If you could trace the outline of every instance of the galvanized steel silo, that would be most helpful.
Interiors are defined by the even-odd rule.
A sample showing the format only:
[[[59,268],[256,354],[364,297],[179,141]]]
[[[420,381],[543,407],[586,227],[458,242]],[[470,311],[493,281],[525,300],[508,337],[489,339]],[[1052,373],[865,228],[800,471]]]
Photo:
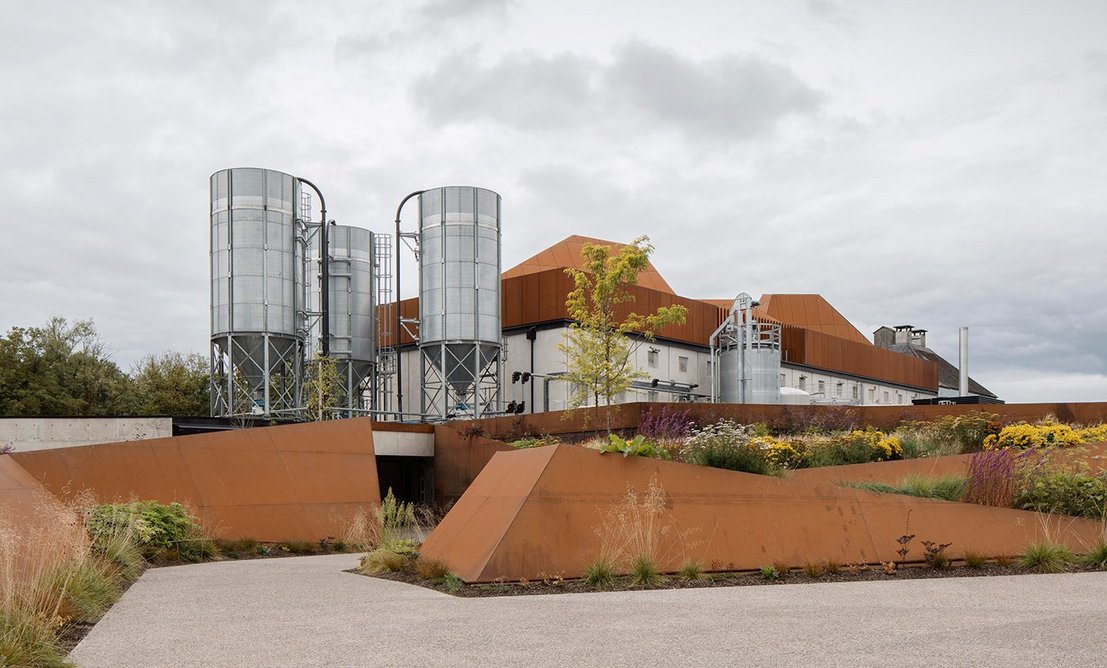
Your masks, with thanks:
[[[735,300],[727,319],[712,335],[710,345],[713,361],[712,397],[726,403],[780,404],[781,330],[779,324],[758,321],[753,314],[754,301],[747,293],[741,293]]]
[[[376,355],[375,331],[376,325],[375,293],[377,288],[374,277],[372,251],[374,244],[374,234],[367,229],[341,225],[330,225],[328,232],[330,263],[328,275],[330,337],[329,354],[335,359],[344,395],[338,398],[340,408],[363,409],[362,395],[370,378]],[[306,279],[308,312],[320,312],[320,288],[321,272],[309,271]],[[306,344],[306,359],[316,356],[321,329],[317,323],[312,328]],[[318,267],[318,248],[313,248],[308,263],[308,267]]]
[[[423,365],[423,412],[445,418],[451,416],[479,416],[498,410],[501,342],[501,197],[493,191],[476,187],[452,186],[431,189],[420,194],[419,246],[420,254],[419,346]]]
[[[300,200],[300,186],[294,177],[277,171],[254,168],[237,168],[218,171],[210,177],[211,255],[211,408],[213,416],[272,412],[295,409],[299,403],[299,376],[303,340],[302,321],[303,249],[297,238],[296,208]]]

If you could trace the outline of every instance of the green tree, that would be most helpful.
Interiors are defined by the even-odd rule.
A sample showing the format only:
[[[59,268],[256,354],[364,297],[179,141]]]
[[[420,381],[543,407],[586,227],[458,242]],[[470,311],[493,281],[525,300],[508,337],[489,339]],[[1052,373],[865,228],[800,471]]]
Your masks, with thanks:
[[[171,415],[206,416],[210,413],[209,392],[209,375],[208,360],[198,354],[184,355],[178,352],[168,351],[158,355],[148,355],[140,359],[132,368],[131,372],[139,412],[148,415]]]
[[[627,390],[635,379],[648,377],[645,372],[635,369],[631,361],[634,350],[644,341],[653,341],[657,329],[670,324],[684,324],[687,308],[677,305],[659,308],[655,314],[641,315],[631,312],[620,320],[621,306],[635,300],[628,287],[637,284],[638,274],[646,268],[653,249],[648,237],[642,236],[612,254],[613,249],[607,245],[585,244],[581,251],[584,261],[584,270],[570,268],[565,271],[573,278],[575,287],[567,296],[566,304],[569,315],[573,321],[559,349],[567,355],[567,372],[565,379],[571,383],[570,406],[574,408],[584,405],[590,397],[598,407],[602,399],[609,406],[615,396]],[[611,413],[607,417],[607,430],[611,428]]]
[[[305,419],[312,421],[328,419],[333,419],[338,416],[334,411],[344,396],[344,390],[335,359],[328,356],[318,356],[306,365],[306,375],[303,386],[303,403],[308,409],[304,415]]]
[[[61,317],[52,317],[44,327],[13,327],[0,342],[0,416],[92,416],[133,414],[135,406],[130,380],[107,355],[105,345],[99,337],[91,320],[83,320],[72,323]]]

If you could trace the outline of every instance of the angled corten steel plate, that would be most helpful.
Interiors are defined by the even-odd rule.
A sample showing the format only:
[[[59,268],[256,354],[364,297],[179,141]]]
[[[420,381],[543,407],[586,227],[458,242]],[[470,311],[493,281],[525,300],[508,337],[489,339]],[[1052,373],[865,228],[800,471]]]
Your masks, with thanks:
[[[496,455],[427,541],[421,553],[444,562],[468,582],[532,579],[550,576],[579,577],[600,552],[606,514],[622,502],[630,485],[641,497],[653,480],[665,490],[666,508],[661,520],[666,529],[655,554],[663,571],[674,571],[686,560],[698,561],[706,570],[748,570],[779,561],[797,566],[831,559],[842,564],[899,561],[897,537],[908,533],[916,535],[908,561],[922,560],[921,540],[952,544],[950,555],[969,549],[995,555],[1018,555],[1029,541],[1047,532],[1076,548],[1092,543],[1102,530],[1097,522],[1069,519],[1059,522],[1035,513],[891,495],[654,460],[601,453],[565,445]]]
[[[313,540],[336,535],[355,513],[379,504],[379,491],[370,419],[353,419],[247,429],[187,436],[12,454],[26,471],[58,496],[88,490],[100,501],[147,499],[190,504],[217,537],[252,538],[264,541]]]

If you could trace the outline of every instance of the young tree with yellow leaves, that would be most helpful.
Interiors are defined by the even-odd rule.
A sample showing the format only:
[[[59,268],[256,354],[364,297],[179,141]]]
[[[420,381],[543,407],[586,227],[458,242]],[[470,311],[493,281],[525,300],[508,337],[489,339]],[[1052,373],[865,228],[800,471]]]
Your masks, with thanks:
[[[563,378],[571,383],[570,406],[574,408],[585,405],[590,397],[598,407],[601,399],[609,406],[615,396],[627,390],[635,379],[646,378],[648,374],[635,368],[631,362],[634,351],[644,341],[652,341],[657,330],[669,324],[684,324],[687,309],[679,304],[660,308],[653,315],[640,315],[632,312],[619,319],[621,305],[635,300],[628,287],[637,284],[639,273],[646,268],[653,249],[647,236],[642,236],[613,253],[613,247],[589,243],[582,247],[583,269],[570,268],[565,271],[573,278],[575,287],[567,296],[566,304],[569,316],[573,321],[559,349],[567,355],[567,373]],[[611,429],[611,413],[607,417],[607,430]]]

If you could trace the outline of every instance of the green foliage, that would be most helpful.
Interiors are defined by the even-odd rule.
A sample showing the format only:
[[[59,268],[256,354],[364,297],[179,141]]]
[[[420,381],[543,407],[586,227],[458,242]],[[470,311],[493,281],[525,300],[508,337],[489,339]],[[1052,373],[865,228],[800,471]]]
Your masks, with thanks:
[[[66,660],[55,635],[46,622],[32,612],[23,608],[12,608],[0,606],[0,666],[10,667],[24,666],[40,668],[65,668],[73,665]]]
[[[584,577],[585,582],[590,586],[598,590],[605,590],[613,587],[615,576],[615,566],[609,559],[599,558],[588,565]]]
[[[409,556],[382,547],[367,553],[360,561],[359,572],[373,575],[387,572],[399,572],[405,570],[410,562]]]
[[[1019,561],[1020,568],[1032,570],[1039,573],[1058,573],[1065,572],[1068,565],[1074,561],[1074,556],[1068,548],[1062,544],[1046,540],[1042,540],[1029,544]]]
[[[688,561],[681,565],[678,571],[678,575],[681,579],[691,581],[700,580],[703,576],[703,570],[700,563],[692,561]]]
[[[46,591],[51,593],[62,592],[58,609],[58,616],[76,621],[88,623],[97,621],[122,593],[121,584],[116,574],[102,562],[96,559],[82,559],[74,562],[69,562],[50,573],[47,577]]]
[[[970,568],[981,568],[986,564],[987,560],[986,556],[982,553],[969,550],[965,550],[963,554],[962,558],[966,566]]]
[[[1001,426],[998,414],[979,411],[975,411],[962,415],[945,415],[930,421],[917,421],[907,423],[896,432],[903,444],[905,456],[911,458],[960,454],[981,451],[985,437],[998,433]]]
[[[774,580],[780,578],[780,573],[774,565],[766,565],[761,567],[759,571],[762,578],[769,580]]]
[[[305,404],[308,408],[303,417],[310,421],[319,421],[341,417],[329,409],[345,404],[345,390],[334,357],[318,356],[305,365],[305,377],[302,390]]]
[[[147,415],[171,415],[204,416],[209,415],[209,369],[207,359],[198,354],[185,355],[170,351],[157,356],[149,355],[142,358],[133,366],[131,374],[138,405],[137,412]]]
[[[99,337],[91,320],[77,321],[71,324],[64,318],[53,316],[44,327],[12,327],[5,338],[0,338],[0,416],[93,416],[134,414],[135,408],[128,378],[109,358],[106,345]]]
[[[631,581],[634,585],[647,588],[659,586],[665,580],[660,573],[657,564],[652,558],[647,555],[640,555],[635,557],[631,564],[630,573]]]
[[[878,430],[866,429],[839,433],[828,436],[812,437],[808,439],[804,453],[805,465],[813,467],[832,466],[892,460],[902,458],[903,451],[899,440],[894,437],[888,437]]]
[[[379,545],[397,551],[403,551],[408,548],[404,543],[410,543],[409,535],[416,526],[416,517],[414,504],[402,502],[397,500],[391,488],[389,488],[377,511],[380,530]]]
[[[156,501],[148,500],[123,504],[101,504],[91,508],[86,519],[86,525],[95,542],[99,542],[98,537],[116,535],[128,526],[134,537],[134,543],[147,559],[160,551],[173,551],[185,560],[198,561],[214,556],[216,548],[210,540],[204,537],[200,526],[180,503],[163,504]]]
[[[556,436],[548,435],[544,435],[539,437],[524,437],[511,442],[510,445],[516,448],[521,449],[533,448],[559,444],[562,441]]]
[[[772,467],[766,455],[766,451],[751,444],[752,432],[750,426],[740,425],[725,419],[694,431],[682,451],[684,462],[700,465],[758,474],[767,474],[772,471]]]
[[[938,544],[931,541],[921,541],[924,548],[924,560],[928,567],[935,570],[939,570],[948,566],[950,560],[946,552],[951,543]]]
[[[1084,472],[1046,468],[1029,474],[1024,484],[1014,493],[1014,504],[1016,508],[1078,516],[1102,518],[1107,501],[1107,477],[1102,474],[1097,476]]]
[[[932,498],[950,501],[959,501],[963,492],[967,479],[963,476],[952,475],[946,476],[938,476],[923,474],[912,474],[907,476],[897,485],[890,485],[883,483],[871,481],[857,481],[840,483],[844,486],[876,492],[898,494],[924,498]]]
[[[574,407],[585,405],[591,397],[595,405],[611,404],[617,395],[627,390],[635,379],[647,377],[645,373],[634,369],[632,360],[633,346],[628,334],[639,334],[646,340],[652,340],[655,332],[665,325],[683,323],[686,316],[686,307],[676,305],[662,308],[652,315],[641,315],[631,312],[620,321],[622,305],[635,300],[628,287],[636,284],[639,273],[647,267],[649,255],[654,249],[643,235],[613,254],[610,246],[587,244],[581,250],[584,262],[583,269],[565,269],[574,281],[574,289],[567,295],[566,306],[572,323],[559,349],[567,355],[567,373],[563,378],[571,383],[570,405]],[[610,432],[611,423],[609,415],[607,428]]]
[[[602,453],[620,453],[626,456],[639,456],[662,459],[671,459],[670,453],[665,449],[652,442],[648,441],[640,434],[629,440],[624,439],[616,434],[609,434],[609,442],[605,444],[598,450]]]
[[[1081,562],[1086,565],[1101,570],[1107,570],[1107,539],[1101,537],[1082,558]]]
[[[457,575],[451,572],[452,573],[446,573],[442,578],[442,583],[445,590],[449,593],[455,594],[461,590],[464,586],[464,581],[460,579]]]

